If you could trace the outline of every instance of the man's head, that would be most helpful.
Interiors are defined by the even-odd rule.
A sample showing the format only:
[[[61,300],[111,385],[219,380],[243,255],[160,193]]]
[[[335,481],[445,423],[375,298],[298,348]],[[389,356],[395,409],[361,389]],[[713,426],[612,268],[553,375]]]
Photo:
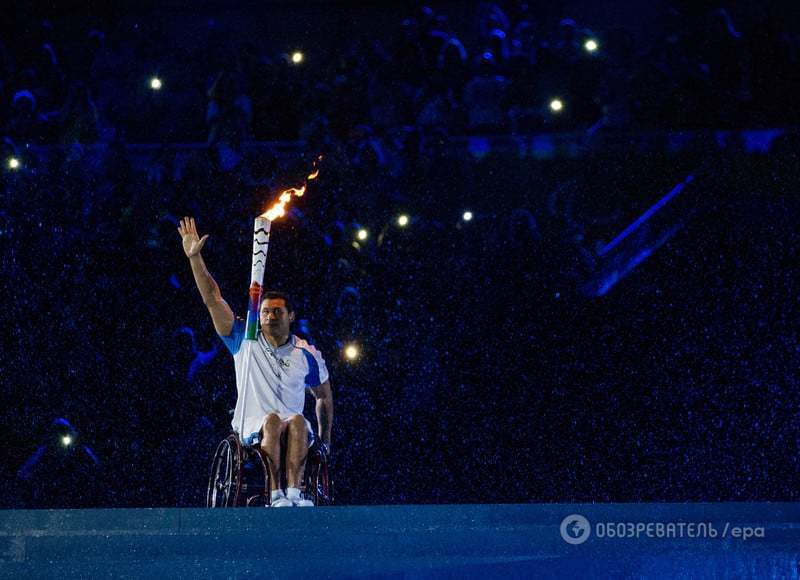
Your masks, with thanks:
[[[263,294],[260,309],[260,321],[262,332],[266,335],[276,338],[286,338],[290,332],[290,325],[294,321],[295,317],[294,309],[288,296],[282,292],[272,291],[268,291]]]

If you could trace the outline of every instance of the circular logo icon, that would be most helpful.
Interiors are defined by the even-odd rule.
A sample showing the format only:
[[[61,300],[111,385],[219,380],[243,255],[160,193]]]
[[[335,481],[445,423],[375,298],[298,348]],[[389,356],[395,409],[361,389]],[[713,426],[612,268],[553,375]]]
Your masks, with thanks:
[[[565,542],[574,545],[581,544],[587,540],[591,533],[591,526],[588,520],[584,516],[577,514],[572,514],[565,517],[562,521],[560,527],[560,533]]]

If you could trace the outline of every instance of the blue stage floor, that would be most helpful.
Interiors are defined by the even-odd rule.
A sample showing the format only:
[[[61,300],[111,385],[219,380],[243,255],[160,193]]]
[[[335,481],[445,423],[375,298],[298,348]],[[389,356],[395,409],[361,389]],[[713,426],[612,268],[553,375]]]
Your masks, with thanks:
[[[0,510],[0,576],[4,578],[138,577],[187,578],[522,578],[547,577],[698,578],[798,578],[800,574],[800,504],[771,503],[727,504],[571,504],[346,506],[322,508],[228,509]]]

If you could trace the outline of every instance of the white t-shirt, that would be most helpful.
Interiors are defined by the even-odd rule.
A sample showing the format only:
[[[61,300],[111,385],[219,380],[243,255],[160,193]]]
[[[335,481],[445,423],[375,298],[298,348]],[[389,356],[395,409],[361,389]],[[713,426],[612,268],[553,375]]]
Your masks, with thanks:
[[[256,340],[244,340],[246,321],[236,318],[230,335],[221,338],[234,358],[238,396],[232,424],[233,430],[239,433],[243,411],[245,418],[242,439],[248,442],[258,435],[266,415],[274,411],[284,420],[295,414],[303,415],[306,389],[316,387],[328,380],[329,374],[324,360],[320,352],[306,341],[292,334],[286,344],[273,348],[259,331]]]

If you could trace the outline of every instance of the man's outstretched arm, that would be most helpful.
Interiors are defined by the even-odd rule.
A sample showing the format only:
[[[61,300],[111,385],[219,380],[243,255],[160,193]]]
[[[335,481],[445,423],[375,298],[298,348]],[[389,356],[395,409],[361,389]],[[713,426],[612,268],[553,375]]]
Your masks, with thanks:
[[[311,389],[312,393],[316,400],[316,412],[318,423],[319,434],[323,443],[330,448],[333,417],[333,400],[331,388],[329,380],[327,380],[318,386]]]
[[[197,232],[194,218],[186,217],[179,222],[178,232],[181,236],[184,252],[189,260],[196,284],[204,302],[210,313],[216,332],[221,336],[230,336],[234,322],[234,315],[230,307],[222,297],[219,287],[207,269],[201,254],[202,248],[210,235],[206,234],[201,239]]]

